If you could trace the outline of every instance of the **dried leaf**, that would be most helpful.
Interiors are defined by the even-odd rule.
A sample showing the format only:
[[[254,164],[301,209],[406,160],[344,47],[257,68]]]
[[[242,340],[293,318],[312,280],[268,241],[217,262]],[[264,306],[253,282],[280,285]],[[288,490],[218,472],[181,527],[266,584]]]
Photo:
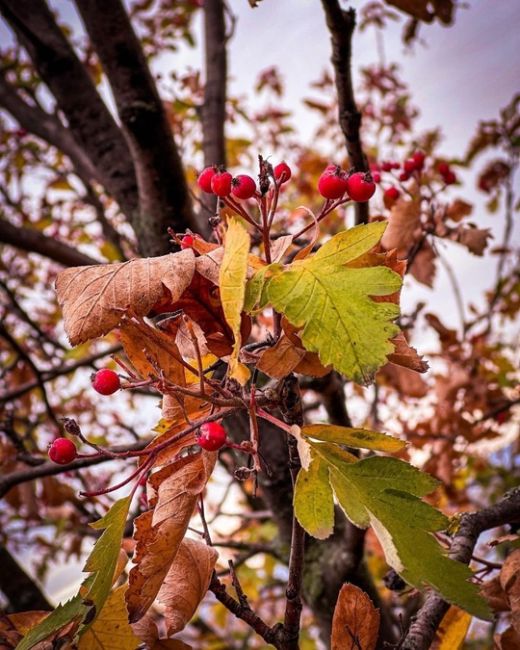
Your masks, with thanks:
[[[395,347],[394,352],[387,357],[390,362],[404,368],[407,368],[416,372],[423,373],[427,371],[429,367],[428,363],[418,354],[416,349],[410,346],[402,331],[398,335],[391,340]]]
[[[135,554],[133,559],[134,565],[129,574],[129,585],[126,595],[126,599],[130,622],[136,622],[146,613],[156,596],[169,570],[184,536],[199,495],[204,488],[215,464],[216,454],[203,452],[195,455],[191,455],[164,467],[150,476],[149,482],[156,495],[151,501],[152,508],[136,518],[134,538],[136,542]]]
[[[472,204],[466,202],[460,199],[456,199],[454,202],[447,207],[446,216],[453,221],[457,222],[461,221],[464,217],[468,216],[472,213],[473,209]]]
[[[285,235],[278,238],[272,242],[271,247],[271,258],[273,263],[281,262],[284,255],[290,247],[292,243],[293,237],[292,235]]]
[[[257,365],[257,369],[274,379],[280,379],[290,374],[303,359],[306,354],[305,350],[293,344],[287,336],[283,335],[278,339],[275,345],[265,350],[261,355]]]
[[[374,650],[377,642],[380,622],[380,615],[379,610],[375,608],[369,596],[359,588],[349,583],[343,585],[340,591],[333,615],[331,643],[331,650]]]
[[[494,612],[505,612],[510,610],[509,602],[506,594],[502,588],[499,576],[497,576],[492,579],[485,582],[481,585],[480,590],[481,594],[486,600]]]
[[[180,546],[174,561],[157,596],[157,600],[166,606],[164,614],[168,635],[170,636],[182,630],[193,616],[207,591],[218,555],[215,549],[202,542],[191,539],[184,539]]]
[[[488,244],[488,239],[493,237],[489,228],[481,229],[476,227],[460,226],[457,230],[452,233],[451,238],[463,245],[467,247],[470,252],[481,257]]]
[[[75,345],[105,334],[119,325],[124,316],[146,316],[156,303],[162,299],[165,293],[169,293],[169,300],[176,302],[190,284],[195,270],[195,258],[192,250],[187,249],[181,252],[156,258],[136,259],[123,263],[78,267],[67,269],[58,274],[56,285],[58,300],[63,309],[65,328],[71,343]]]
[[[436,271],[435,261],[436,256],[432,248],[426,240],[412,262],[409,270],[412,276],[419,282],[431,288],[435,279]]]
[[[228,227],[226,233],[224,254],[219,275],[220,292],[223,309],[226,320],[234,335],[234,342],[233,351],[229,360],[229,376],[235,379],[243,386],[250,377],[249,369],[239,362],[239,355],[242,342],[241,333],[241,315],[244,305],[248,258],[250,245],[250,237],[246,230],[237,219],[231,217],[228,221]]]
[[[412,201],[404,199],[400,199],[393,205],[388,222],[388,226],[383,235],[381,242],[384,247],[388,250],[396,249],[400,257],[406,256],[413,245],[417,241],[421,234],[420,209],[420,203],[416,201]]]

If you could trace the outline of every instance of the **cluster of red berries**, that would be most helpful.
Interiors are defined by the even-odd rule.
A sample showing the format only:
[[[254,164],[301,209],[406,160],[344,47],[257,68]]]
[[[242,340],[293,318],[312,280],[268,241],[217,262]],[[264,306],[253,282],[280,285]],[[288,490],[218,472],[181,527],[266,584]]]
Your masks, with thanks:
[[[216,451],[223,447],[227,439],[227,435],[223,426],[217,422],[211,422],[201,425],[197,435],[197,442],[201,448],[207,451]]]
[[[357,202],[366,202],[373,196],[376,186],[371,174],[363,172],[348,173],[343,170],[337,165],[330,164],[326,168],[318,180],[318,190],[323,197],[330,200],[338,199],[347,194],[349,198]]]
[[[455,173],[451,169],[448,163],[444,162],[440,162],[437,168],[439,173],[442,177],[446,185],[450,185],[457,182],[457,178]]]
[[[252,177],[244,174],[234,177],[228,171],[222,170],[215,166],[205,167],[199,176],[197,182],[199,186],[204,192],[214,194],[219,197],[224,198],[230,195],[236,198],[244,200],[252,198],[256,192],[256,183]],[[291,176],[291,169],[284,161],[274,168],[274,175],[276,180],[282,184],[288,181]]]
[[[77,449],[75,443],[66,438],[58,438],[53,441],[48,450],[48,455],[51,461],[57,464],[65,465],[73,461],[77,456]]]
[[[112,395],[121,388],[121,382],[117,373],[109,369],[104,368],[91,375],[92,388],[102,395]]]

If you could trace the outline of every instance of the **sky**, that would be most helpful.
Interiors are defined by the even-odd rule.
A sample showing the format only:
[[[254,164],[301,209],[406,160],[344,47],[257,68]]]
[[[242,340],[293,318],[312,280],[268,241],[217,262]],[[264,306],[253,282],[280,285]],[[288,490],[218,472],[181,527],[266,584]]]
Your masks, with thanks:
[[[516,0],[469,0],[467,9],[458,10],[455,27],[449,29],[436,25],[423,27],[420,34],[425,43],[415,44],[412,51],[406,51],[401,41],[401,24],[384,31],[386,60],[399,62],[405,80],[413,91],[413,103],[420,107],[419,130],[441,126],[444,137],[442,152],[448,156],[462,156],[479,120],[494,117],[520,87],[520,60],[518,44],[518,26],[520,22],[520,3]],[[294,122],[304,139],[310,139],[319,118],[302,106],[302,99],[309,95],[309,83],[319,78],[324,68],[329,67],[330,44],[319,0],[263,0],[256,9],[251,9],[247,0],[227,0],[237,18],[235,35],[230,45],[230,90],[237,94],[252,94],[256,77],[261,70],[276,65],[282,73],[286,84],[285,105],[295,112]],[[448,258],[457,264],[466,299],[478,301],[493,276],[493,262],[476,258],[457,245],[450,245],[447,250]],[[457,325],[457,313],[446,275],[441,271],[434,292],[408,280],[403,293],[404,310],[420,299],[428,301],[430,310],[441,310],[447,325]],[[377,61],[376,41],[373,29],[354,37],[354,77],[359,78],[359,67]],[[63,596],[73,592],[75,585],[70,584],[72,568],[63,565],[51,572],[45,588],[52,597]],[[186,66],[199,67],[202,61],[201,50],[181,47],[178,52],[163,59],[161,66],[166,72],[169,66],[181,72]],[[482,226],[495,228],[500,216],[488,216],[481,210],[482,200],[469,183],[465,188],[452,190],[453,196],[463,196],[476,202],[475,222]],[[79,21],[68,0],[54,0],[52,4],[72,27],[78,27]],[[196,26],[199,44],[201,40],[201,21],[199,16]],[[425,334],[421,341],[425,348],[433,341]],[[5,41],[6,31],[0,24],[0,42]],[[517,226],[513,236],[519,244],[519,230]],[[360,7],[362,2],[353,2],[351,6]],[[499,226],[496,242],[501,238]]]

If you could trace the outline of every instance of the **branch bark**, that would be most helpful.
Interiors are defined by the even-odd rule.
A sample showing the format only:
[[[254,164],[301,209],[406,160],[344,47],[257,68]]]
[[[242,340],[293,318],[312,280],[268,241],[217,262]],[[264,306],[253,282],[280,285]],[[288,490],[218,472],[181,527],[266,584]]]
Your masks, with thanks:
[[[30,228],[14,226],[5,219],[0,219],[0,242],[11,245],[19,249],[32,253],[36,253],[48,258],[64,266],[82,266],[102,263],[101,262],[71,247],[66,244]]]
[[[135,226],[141,252],[148,256],[166,254],[169,249],[168,226],[180,233],[188,227],[198,230],[206,230],[204,224],[198,223],[192,209],[191,200],[181,160],[173,136],[164,107],[145,59],[144,53],[121,0],[76,0],[76,4],[91,40],[99,56],[110,83],[136,172],[139,195],[139,219]]]
[[[487,530],[510,523],[520,523],[520,488],[516,488],[494,505],[473,513],[462,515],[459,528],[452,542],[449,555],[453,559],[468,564],[471,559],[476,544],[481,533]],[[436,632],[445,614],[449,608],[448,604],[433,591],[427,598],[408,630],[400,646],[401,650],[428,650],[433,642]]]
[[[2,569],[0,572],[0,589],[7,599],[9,603],[8,613],[42,610],[52,610],[53,608],[39,587],[34,581],[23,569],[4,546],[0,546],[0,565]]]
[[[342,10],[337,0],[322,0],[322,5],[325,13],[326,23],[331,36],[332,52],[331,60],[334,68],[338,100],[339,123],[345,138],[350,164],[358,171],[367,171],[368,167],[366,158],[363,152],[360,134],[362,116],[357,107],[354,95],[351,64],[352,50],[352,39],[356,23],[356,13],[354,9]],[[368,223],[368,203],[355,203],[356,223]]]
[[[0,0],[0,11],[15,32],[20,42],[27,51],[38,73],[50,90],[67,120],[68,126],[78,144],[90,159],[97,170],[108,193],[113,196],[134,227],[138,224],[138,198],[134,168],[124,137],[98,93],[91,78],[58,25],[44,0]]]

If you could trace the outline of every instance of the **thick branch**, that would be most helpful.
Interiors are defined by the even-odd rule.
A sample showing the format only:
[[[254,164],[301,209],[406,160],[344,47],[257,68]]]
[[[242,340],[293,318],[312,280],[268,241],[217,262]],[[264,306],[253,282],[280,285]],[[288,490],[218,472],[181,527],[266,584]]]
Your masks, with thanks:
[[[520,488],[516,488],[494,505],[474,513],[462,515],[459,528],[453,539],[450,550],[450,558],[468,564],[472,557],[474,548],[481,533],[487,530],[510,523],[520,523]],[[433,642],[436,631],[450,605],[443,600],[433,591],[428,597],[411,625],[400,647],[403,650],[428,650]]]
[[[75,140],[91,160],[107,191],[115,198],[122,210],[135,226],[138,220],[137,210],[138,203],[134,169],[124,137],[98,93],[91,78],[58,25],[44,0],[0,0],[0,10],[15,32],[31,58],[40,76],[52,93],[59,108],[65,116]]]
[[[65,266],[81,266],[94,264],[98,264],[101,262],[53,238],[46,236],[40,232],[27,227],[18,227],[13,225],[4,219],[0,219],[0,242],[11,245],[22,250],[32,253],[37,253],[54,261]]]
[[[145,255],[160,255],[169,251],[167,227],[179,232],[189,228],[198,229],[192,209],[191,202],[182,164],[164,108],[140,45],[121,0],[77,0],[76,4],[91,40],[98,54],[109,80],[137,174],[140,218],[136,230],[141,251]]]
[[[345,137],[350,163],[357,171],[364,171],[368,170],[366,158],[363,152],[360,136],[361,121],[362,117],[357,107],[354,95],[351,66],[352,46],[352,38],[356,23],[356,14],[353,8],[346,10],[341,9],[338,0],[322,0],[322,4],[325,14],[327,26],[331,35],[332,51],[331,59],[334,69],[338,100],[340,126]],[[356,223],[368,223],[368,203],[356,203]]]
[[[22,568],[5,547],[0,546],[0,565],[2,569],[0,572],[0,589],[7,599],[10,605],[9,612],[21,612],[35,610],[52,610],[52,606],[47,600],[45,596],[38,586],[33,580]]]

